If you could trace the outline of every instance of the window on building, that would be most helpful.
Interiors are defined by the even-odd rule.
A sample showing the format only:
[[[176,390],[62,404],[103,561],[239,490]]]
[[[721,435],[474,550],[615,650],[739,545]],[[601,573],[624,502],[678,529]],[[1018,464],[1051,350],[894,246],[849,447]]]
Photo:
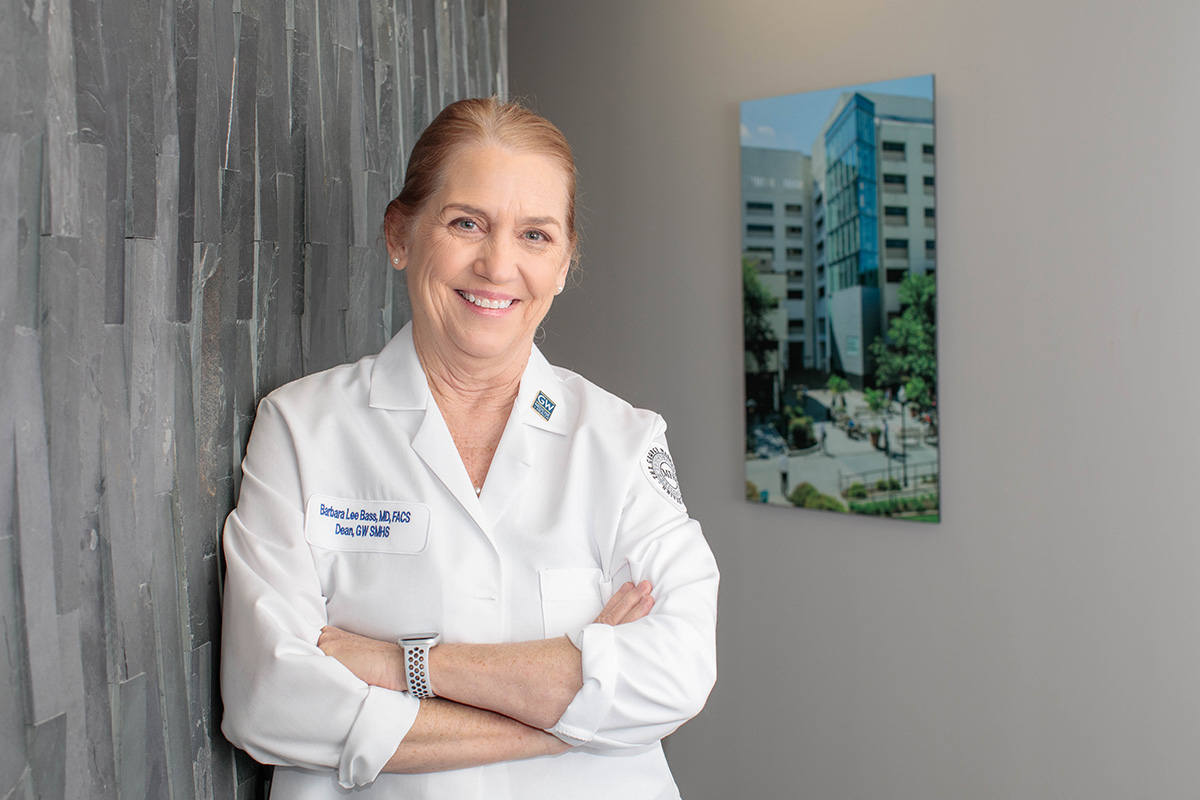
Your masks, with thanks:
[[[757,238],[770,238],[774,236],[775,230],[774,225],[758,224],[747,224],[747,236]]]
[[[788,278],[791,280],[802,280],[804,275],[804,271],[802,270],[791,269],[787,271]]]
[[[901,206],[885,206],[884,213],[884,222],[887,225],[904,226],[908,224],[908,208]]]
[[[890,193],[902,193],[906,191],[907,186],[906,175],[884,174],[883,176],[883,191]]]
[[[885,239],[885,255],[887,259],[894,261],[902,261],[907,262],[909,255],[909,243],[907,239]]]
[[[789,261],[799,261],[803,260],[803,248],[787,248],[786,252],[786,256]]]
[[[789,216],[802,216],[803,212],[801,204],[789,203],[785,205],[785,214]]]
[[[925,194],[930,195],[934,193],[934,176],[924,176],[923,180],[924,190]]]
[[[887,161],[901,161],[905,159],[905,142],[884,141],[881,142],[882,160]]]
[[[824,286],[820,286],[818,289],[818,298],[822,298],[826,296],[826,290]]]
[[[908,269],[886,269],[886,281],[889,283],[901,283],[908,274]]]
[[[803,334],[805,328],[803,318],[798,320],[789,320],[788,327],[789,334]]]
[[[922,147],[923,161],[926,163],[933,163],[934,159],[934,146],[931,144],[923,144]]]
[[[749,201],[746,204],[746,213],[749,215],[772,215],[774,212],[774,204],[769,202]]]
[[[925,240],[925,254],[926,258],[934,258],[936,254],[936,240]]]
[[[803,234],[803,227],[798,225],[788,226],[787,225],[785,233],[788,238],[802,238]]]
[[[935,227],[936,222],[935,217],[935,208],[929,207],[924,209],[925,226],[930,228]]]
[[[789,289],[787,295],[789,300],[804,300],[804,293],[803,289]]]

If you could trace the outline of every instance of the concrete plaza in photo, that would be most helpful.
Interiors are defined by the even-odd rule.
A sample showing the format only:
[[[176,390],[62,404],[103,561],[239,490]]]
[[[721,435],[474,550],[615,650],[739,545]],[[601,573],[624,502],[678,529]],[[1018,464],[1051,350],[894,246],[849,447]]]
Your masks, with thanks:
[[[863,395],[852,390],[844,395],[849,416],[861,432],[848,433],[845,425],[837,425],[832,419],[815,421],[814,430],[820,442],[822,425],[825,433],[825,443],[802,451],[789,450],[786,491],[781,485],[780,455],[776,454],[765,458],[746,458],[746,479],[760,491],[767,490],[767,503],[791,506],[786,494],[804,482],[810,483],[820,492],[848,504],[841,491],[857,481],[872,490],[881,479],[893,487],[892,491],[873,492],[867,500],[881,500],[889,497],[922,495],[937,491],[938,453],[936,434],[928,425],[910,416],[901,421],[900,404],[893,402],[891,411],[878,417],[868,416]],[[887,450],[881,433],[877,447],[866,430],[872,425],[884,428],[886,422]],[[808,392],[810,396],[827,408],[832,408],[832,399],[826,390]],[[900,482],[898,491],[893,482]]]

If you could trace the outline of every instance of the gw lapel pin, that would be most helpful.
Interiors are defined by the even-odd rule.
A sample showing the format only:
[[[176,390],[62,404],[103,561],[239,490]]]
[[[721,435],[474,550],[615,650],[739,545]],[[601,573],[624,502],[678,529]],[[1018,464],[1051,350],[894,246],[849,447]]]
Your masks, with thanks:
[[[543,392],[539,392],[533,404],[532,408],[546,420],[549,421],[557,405]]]

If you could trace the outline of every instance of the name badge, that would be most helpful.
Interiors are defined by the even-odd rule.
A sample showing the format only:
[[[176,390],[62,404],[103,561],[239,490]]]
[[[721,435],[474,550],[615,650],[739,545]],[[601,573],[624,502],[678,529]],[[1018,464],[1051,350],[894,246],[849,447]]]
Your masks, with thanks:
[[[305,517],[305,537],[310,545],[326,549],[353,552],[371,552],[413,554],[423,551],[427,544],[431,512],[427,505],[413,502],[346,499],[314,494],[308,500]]]

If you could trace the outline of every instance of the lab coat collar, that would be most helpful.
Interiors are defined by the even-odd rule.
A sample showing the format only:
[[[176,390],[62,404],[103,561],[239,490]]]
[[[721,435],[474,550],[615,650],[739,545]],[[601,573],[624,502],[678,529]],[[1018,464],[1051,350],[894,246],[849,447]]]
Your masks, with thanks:
[[[409,321],[391,340],[378,355],[372,368],[369,403],[372,408],[396,410],[414,410],[426,408],[430,395],[426,378],[413,344],[412,325]]]
[[[372,369],[369,403],[372,408],[424,411],[423,420],[413,439],[413,448],[487,535],[491,539],[491,521],[497,519],[520,493],[543,446],[538,434],[530,435],[529,426],[558,436],[565,435],[578,412],[556,372],[537,348],[533,347],[520,387],[517,399],[494,457],[480,498],[476,496],[455,445],[429,389],[427,380],[416,353],[410,323],[394,336],[377,357]]]
[[[399,331],[377,356],[372,370],[369,403],[371,407],[394,410],[421,410],[429,407],[431,396],[426,378],[413,344],[411,321]],[[516,404],[516,417],[522,423],[563,436],[569,431],[571,419],[577,414],[561,380],[539,349],[534,345],[521,383]],[[548,403],[539,401],[539,395],[544,395]]]
[[[527,425],[564,436],[569,430],[572,419],[578,412],[559,377],[538,348],[534,345],[522,380],[516,404],[517,418]],[[539,402],[543,396],[547,402]]]

